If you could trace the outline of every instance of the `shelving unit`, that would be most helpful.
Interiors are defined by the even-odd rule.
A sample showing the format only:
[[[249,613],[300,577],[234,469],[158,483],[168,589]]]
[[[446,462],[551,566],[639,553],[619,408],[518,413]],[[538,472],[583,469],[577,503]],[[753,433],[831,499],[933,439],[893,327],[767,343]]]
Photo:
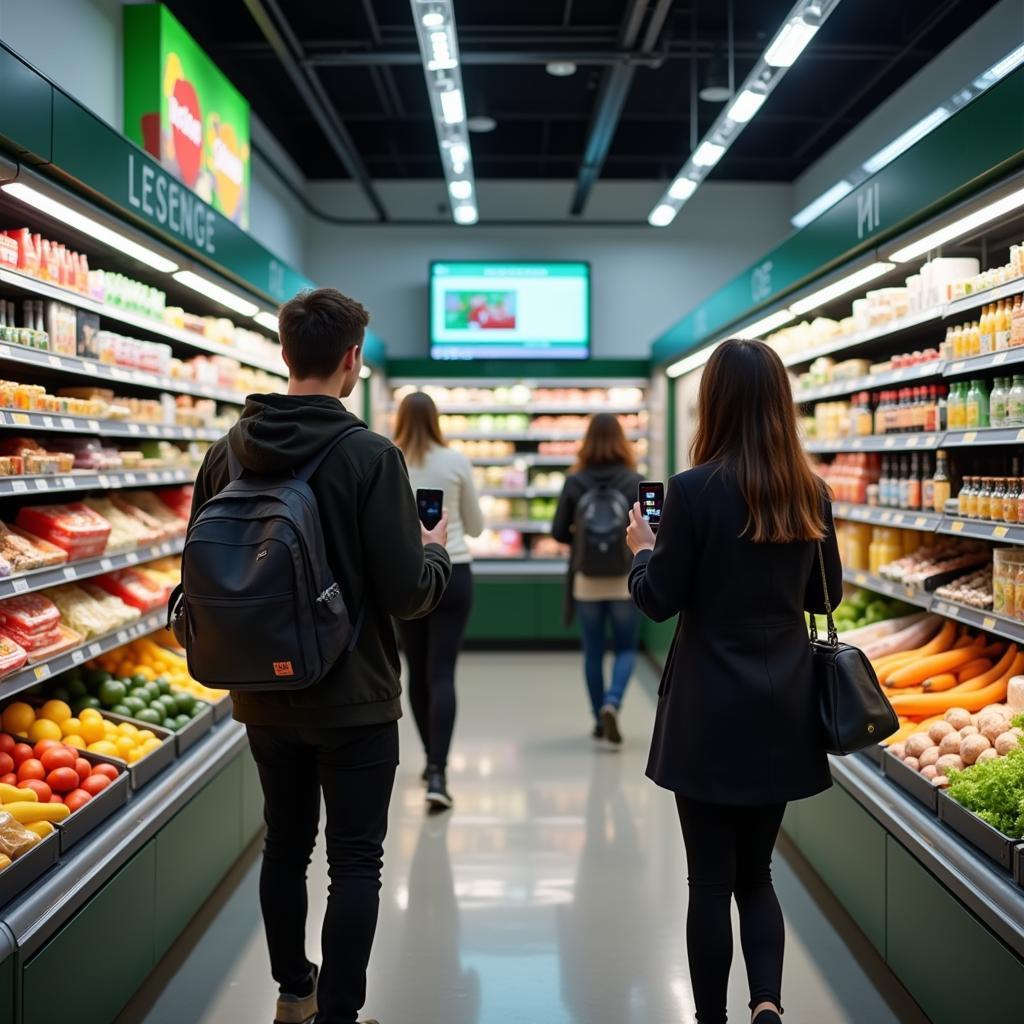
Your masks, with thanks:
[[[222,430],[146,423],[139,423],[68,416],[53,414],[31,413],[2,410],[0,414],[0,429],[26,429],[64,434],[87,434],[99,437],[174,440],[192,440],[215,441],[224,435]]]

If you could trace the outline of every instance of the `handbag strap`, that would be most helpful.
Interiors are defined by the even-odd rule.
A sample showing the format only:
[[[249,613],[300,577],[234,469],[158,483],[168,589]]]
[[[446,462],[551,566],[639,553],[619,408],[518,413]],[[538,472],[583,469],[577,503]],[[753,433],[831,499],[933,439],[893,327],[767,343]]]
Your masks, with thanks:
[[[828,592],[828,586],[825,568],[822,544],[817,540],[816,545],[817,561],[821,577],[823,599],[825,607],[828,630],[828,644],[833,647],[838,647],[839,643],[838,632],[834,621],[832,608]],[[810,614],[810,638],[813,643],[819,642],[815,616]]]

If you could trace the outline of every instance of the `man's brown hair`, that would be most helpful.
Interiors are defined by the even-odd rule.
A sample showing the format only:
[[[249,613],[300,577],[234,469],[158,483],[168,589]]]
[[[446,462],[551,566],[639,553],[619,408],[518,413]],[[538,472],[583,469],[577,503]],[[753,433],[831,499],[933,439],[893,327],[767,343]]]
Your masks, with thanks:
[[[303,291],[280,307],[278,314],[280,340],[292,375],[296,380],[329,378],[337,371],[348,349],[362,345],[370,316],[362,304],[332,288]]]

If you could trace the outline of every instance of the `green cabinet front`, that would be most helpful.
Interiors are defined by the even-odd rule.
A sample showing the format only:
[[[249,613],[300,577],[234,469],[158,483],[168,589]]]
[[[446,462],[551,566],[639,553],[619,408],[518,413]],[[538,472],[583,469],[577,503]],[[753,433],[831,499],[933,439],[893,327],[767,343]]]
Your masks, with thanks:
[[[12,953],[0,966],[0,1024],[14,1024],[16,1017],[15,988],[15,971],[16,957]]]
[[[488,642],[501,641],[571,641],[579,634],[576,625],[565,626],[563,622],[564,608],[564,579],[560,577],[547,579],[515,578],[499,579],[482,577],[475,580],[474,606],[466,634],[467,640]]]
[[[154,839],[145,846],[26,964],[23,973],[23,1024],[66,1024],[73,1019],[76,1024],[110,1024],[154,967],[156,847]],[[177,865],[179,874],[187,874],[188,862]]]

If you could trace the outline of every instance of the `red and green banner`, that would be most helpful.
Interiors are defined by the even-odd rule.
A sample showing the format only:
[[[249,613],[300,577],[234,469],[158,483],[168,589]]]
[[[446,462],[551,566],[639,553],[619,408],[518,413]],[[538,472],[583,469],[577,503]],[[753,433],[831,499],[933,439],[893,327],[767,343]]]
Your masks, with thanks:
[[[163,4],[132,4],[124,7],[124,132],[178,179],[225,216],[243,228],[249,226],[250,175],[250,105]]]

